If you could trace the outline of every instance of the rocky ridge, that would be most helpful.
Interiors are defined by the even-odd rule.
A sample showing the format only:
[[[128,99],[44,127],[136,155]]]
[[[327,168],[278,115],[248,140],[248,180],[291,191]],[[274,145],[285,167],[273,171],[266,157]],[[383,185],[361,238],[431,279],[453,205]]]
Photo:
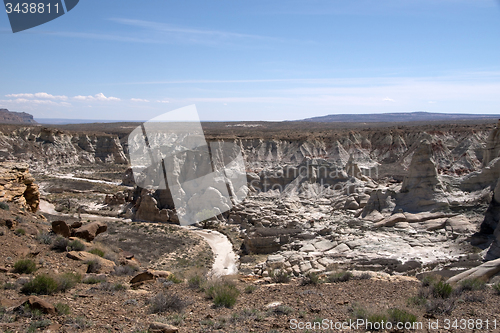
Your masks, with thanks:
[[[21,163],[0,163],[0,199],[4,202],[14,202],[28,209],[33,212],[37,212],[40,200],[40,195],[38,187],[28,169],[28,165]]]
[[[24,112],[16,112],[10,111],[6,109],[0,109],[0,123],[7,124],[34,124],[38,123],[34,120],[32,115]]]

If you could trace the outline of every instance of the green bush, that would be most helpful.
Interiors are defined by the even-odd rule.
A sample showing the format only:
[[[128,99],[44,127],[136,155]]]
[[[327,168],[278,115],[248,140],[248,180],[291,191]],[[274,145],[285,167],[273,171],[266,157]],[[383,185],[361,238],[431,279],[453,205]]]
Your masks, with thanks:
[[[178,284],[184,282],[182,279],[177,278],[174,274],[170,274],[167,278],[167,280],[172,282],[176,284]]]
[[[17,261],[16,261],[14,265],[14,270],[16,273],[25,274],[30,274],[37,270],[35,261],[33,261],[29,259],[22,259]]]
[[[236,287],[235,284],[229,281],[219,280],[213,280],[209,282],[208,286],[205,290],[207,297],[211,298],[216,306],[219,307],[223,306],[227,308],[231,308],[236,302],[237,298],[239,295],[239,291]]]
[[[2,285],[1,289],[16,289],[16,284],[8,282],[6,282],[6,283]]]
[[[20,228],[19,228],[15,230],[15,234],[18,235],[25,235],[26,233],[26,231],[24,229]]]
[[[174,311],[179,312],[183,310],[187,303],[175,294],[167,294],[165,295],[162,291],[155,296],[149,299],[148,302],[150,305],[149,311],[152,313],[159,313],[169,311]]]
[[[105,279],[93,276],[89,276],[89,277],[84,278],[82,282],[86,284],[95,284],[103,282],[105,282]]]
[[[80,282],[82,278],[80,274],[72,273],[67,272],[69,273],[60,274],[56,279],[58,286],[57,290],[60,291],[64,292],[68,290],[73,288],[76,284]]]
[[[6,211],[10,210],[10,209],[9,205],[5,202],[0,202],[0,209],[4,210],[8,210]]]
[[[319,275],[313,272],[309,272],[311,273],[307,273],[305,277],[302,279],[301,284],[302,285],[317,285],[321,283],[321,281]]]
[[[46,319],[44,320],[43,320],[31,322],[30,326],[29,326],[27,331],[28,333],[32,333],[37,332],[39,328],[44,328],[51,325],[52,323],[50,320]]]
[[[427,301],[427,297],[426,297],[422,295],[418,295],[416,296],[410,297],[408,300],[408,305],[413,305],[422,306],[426,305]]]
[[[500,295],[500,282],[498,283],[497,283],[492,286],[493,288],[496,292],[496,293]]]
[[[99,260],[89,260],[84,263],[88,265],[87,269],[87,273],[98,273],[101,267]]]
[[[106,291],[112,292],[117,291],[126,290],[127,288],[126,286],[118,282],[114,283],[114,284],[107,282],[101,282],[99,286],[99,289]]]
[[[51,247],[51,249],[56,251],[63,252],[67,251],[69,240],[61,236],[58,236],[54,241]]]
[[[339,271],[341,272],[337,272],[328,276],[328,281],[332,283],[343,282],[350,281],[348,280],[352,279],[353,275],[351,272],[343,271]]]
[[[58,302],[59,303],[54,304],[54,306],[56,309],[58,314],[61,315],[66,315],[70,314],[70,307],[66,304]]]
[[[21,292],[25,294],[49,295],[54,293],[58,290],[58,285],[57,281],[53,278],[44,274],[42,274],[35,277],[35,278],[22,286]]]
[[[85,250],[85,246],[81,241],[77,240],[74,240],[68,243],[68,247],[70,251],[83,251]]]
[[[105,253],[105,252],[99,249],[95,248],[92,249],[88,252],[95,255],[96,255],[100,257],[104,257]]]
[[[460,287],[461,291],[467,291],[480,290],[484,289],[486,285],[485,282],[477,278],[471,278],[473,279],[468,279],[464,280],[460,283]]]
[[[127,276],[134,275],[138,270],[138,268],[134,266],[126,265],[122,266],[116,266],[114,269],[114,270],[113,274],[118,276],[129,275]]]
[[[271,278],[274,283],[286,283],[290,282],[290,276],[285,270],[281,269],[277,270],[271,270],[270,275]]]
[[[286,305],[279,305],[274,307],[271,310],[272,314],[277,315],[288,315],[294,312],[293,308],[290,307]]]
[[[255,285],[248,285],[247,287],[246,285],[244,292],[245,290],[245,293],[249,294],[254,292],[257,288]]]
[[[432,285],[432,293],[434,297],[447,298],[452,294],[453,289],[451,285],[445,282],[441,281],[439,281],[439,282]]]
[[[206,282],[206,278],[203,276],[199,274],[195,274],[195,275],[188,279],[188,284],[189,288],[198,290],[202,291],[203,290],[203,286]]]
[[[49,245],[53,243],[52,242],[53,239],[51,235],[47,233],[42,233],[37,236],[37,240],[38,240],[40,244],[45,244]]]
[[[393,308],[388,310],[389,319],[392,323],[396,323],[400,322],[402,323],[406,323],[408,322],[413,323],[417,321],[417,319],[416,315],[410,313],[405,310],[397,309],[398,308]]]
[[[370,313],[367,318],[367,322],[371,322],[373,326],[373,330],[378,330],[374,328],[378,325],[374,323],[379,323],[380,326],[383,321],[384,323],[388,321],[386,315],[382,313]]]
[[[426,275],[422,280],[421,282],[423,287],[425,287],[433,285],[439,281],[440,279],[440,277],[435,275]]]

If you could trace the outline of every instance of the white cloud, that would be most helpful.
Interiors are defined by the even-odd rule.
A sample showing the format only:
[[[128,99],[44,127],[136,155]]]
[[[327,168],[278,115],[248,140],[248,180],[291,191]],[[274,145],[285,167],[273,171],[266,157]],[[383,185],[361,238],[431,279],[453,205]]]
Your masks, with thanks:
[[[170,101],[168,100],[158,100],[155,102],[162,103],[170,103]]]
[[[395,102],[395,100],[391,98],[387,97],[382,100],[384,101]]]
[[[23,98],[15,98],[17,99],[1,100],[0,101],[0,102],[4,103],[23,104],[45,105],[64,106],[68,107],[69,106],[73,106],[69,103],[65,102],[57,102],[50,100],[31,99]]]
[[[35,97],[40,98],[52,99],[59,100],[67,100],[68,98],[67,96],[61,95],[53,95],[43,92],[39,92],[41,93],[34,93]]]
[[[134,98],[129,99],[133,102],[148,102],[150,101],[146,99]]]
[[[103,93],[99,93],[93,96],[89,95],[87,96],[79,95],[72,98],[79,101],[120,101],[120,99],[116,97],[106,97]]]
[[[6,97],[13,98],[33,98],[34,96],[34,94],[28,93],[21,93],[19,94],[11,94],[5,95]]]
[[[49,94],[45,92],[40,92],[34,94],[30,93],[26,93],[12,94],[5,95],[6,97],[15,98],[30,98],[28,99],[34,98],[38,98],[56,100],[67,100],[68,98],[67,96],[61,95],[55,95]]]

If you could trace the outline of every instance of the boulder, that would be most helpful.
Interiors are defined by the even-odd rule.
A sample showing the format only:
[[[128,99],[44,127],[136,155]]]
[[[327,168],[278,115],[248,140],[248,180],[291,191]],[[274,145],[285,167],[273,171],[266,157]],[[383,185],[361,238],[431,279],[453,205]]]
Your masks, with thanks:
[[[54,306],[46,301],[36,296],[30,296],[22,300],[22,304],[19,306],[23,306],[28,305],[30,309],[35,309],[40,311],[43,313],[51,315],[55,315],[56,314],[56,310]]]
[[[386,227],[391,227],[395,225],[396,223],[401,222],[406,222],[406,216],[401,213],[397,213],[393,215],[388,217],[381,221],[373,224],[373,228]]]
[[[423,222],[424,221],[441,218],[448,217],[452,217],[456,215],[457,214],[452,214],[440,212],[433,213],[429,212],[423,212],[415,214],[409,213],[403,213],[406,217],[406,221],[409,223]]]
[[[245,238],[244,244],[245,248],[248,253],[262,254],[266,254],[275,252],[280,250],[286,236],[266,236],[250,235]]]
[[[356,210],[359,208],[359,204],[354,197],[353,198],[352,196],[348,198],[344,205],[344,209],[349,210]]]
[[[143,190],[141,196],[140,203],[135,215],[135,219],[140,220],[146,221],[163,222],[167,222],[171,219],[168,209],[161,209],[157,207],[158,203],[156,199],[147,190]]]
[[[459,216],[452,217],[447,219],[445,223],[446,230],[450,231],[453,233],[468,233],[474,231],[475,227],[470,223],[468,218],[463,215],[457,215]]]
[[[441,218],[439,219],[435,219],[429,220],[419,223],[418,228],[424,229],[428,231],[434,231],[445,228],[448,219],[446,218]]]
[[[393,212],[396,205],[395,202],[395,192],[388,188],[379,188],[371,192],[370,197],[367,202],[364,208],[361,216],[364,218],[371,214],[372,212],[377,211],[381,213],[389,213]]]
[[[140,273],[139,273],[132,278],[130,282],[130,284],[133,284],[141,282],[154,280],[156,279],[153,273],[149,271],[145,271]]]
[[[148,332],[155,333],[176,333],[178,332],[178,328],[174,326],[167,324],[156,322],[152,322],[149,327],[148,330]]]
[[[454,276],[447,280],[448,283],[458,283],[464,280],[469,279],[477,278],[485,282],[488,282],[490,278],[500,272],[500,259],[495,259],[497,260],[492,260],[482,264],[482,265],[473,268]]]
[[[337,245],[337,242],[333,242],[329,240],[324,240],[314,243],[314,246],[317,250],[322,252],[327,251],[331,249]]]
[[[71,232],[70,228],[66,223],[65,221],[59,220],[57,221],[53,221],[52,224],[52,230],[55,234],[60,235],[66,238],[68,238],[71,236]]]
[[[74,235],[75,236],[84,239],[89,242],[93,240],[97,235],[106,231],[107,229],[107,225],[103,222],[91,222],[93,223],[86,224],[75,230]]]
[[[274,255],[269,255],[266,262],[266,266],[273,269],[276,268],[282,268],[285,264],[285,259],[282,255],[278,254]]]
[[[500,177],[500,157],[493,160],[485,167],[480,171],[476,171],[471,173],[464,177],[464,178],[460,184],[460,189],[464,191],[474,191],[481,190],[485,188],[490,186],[494,187],[497,181]]]
[[[80,228],[83,224],[83,223],[79,221],[76,221],[72,223],[70,227],[70,228],[75,229],[76,229]]]
[[[168,278],[172,273],[168,271],[147,270],[137,274],[131,279],[130,284],[134,284],[146,281],[151,281],[155,280],[159,278]]]

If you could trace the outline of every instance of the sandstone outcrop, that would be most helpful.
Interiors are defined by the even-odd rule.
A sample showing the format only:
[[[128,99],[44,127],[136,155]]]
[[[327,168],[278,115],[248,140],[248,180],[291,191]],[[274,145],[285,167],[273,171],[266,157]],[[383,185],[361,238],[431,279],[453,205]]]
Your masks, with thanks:
[[[101,233],[105,232],[107,230],[107,226],[105,223],[101,222],[93,222],[84,225],[75,230],[74,231],[74,236],[80,238],[81,238],[89,242],[91,242],[95,237]]]
[[[19,163],[4,162],[0,164],[0,201],[13,202],[25,207],[34,213],[38,210],[40,199],[40,195],[38,187],[34,179],[29,172],[27,164]]]
[[[428,140],[422,140],[413,155],[408,171],[408,175],[404,178],[400,192],[397,196],[397,204],[396,208],[401,208],[405,211],[412,212],[430,211],[437,208],[442,209],[448,207],[448,202],[444,199],[438,199],[438,195],[443,193],[443,186],[438,176],[437,168],[433,158],[433,148],[431,144]]]
[[[166,190],[161,190],[153,191],[146,189],[142,189],[140,192],[140,196],[136,203],[135,219],[139,220],[159,222],[165,222],[174,221],[175,217],[174,218],[175,213],[170,209],[174,207],[172,199],[169,192]],[[162,202],[165,202],[167,208],[163,208]]]

